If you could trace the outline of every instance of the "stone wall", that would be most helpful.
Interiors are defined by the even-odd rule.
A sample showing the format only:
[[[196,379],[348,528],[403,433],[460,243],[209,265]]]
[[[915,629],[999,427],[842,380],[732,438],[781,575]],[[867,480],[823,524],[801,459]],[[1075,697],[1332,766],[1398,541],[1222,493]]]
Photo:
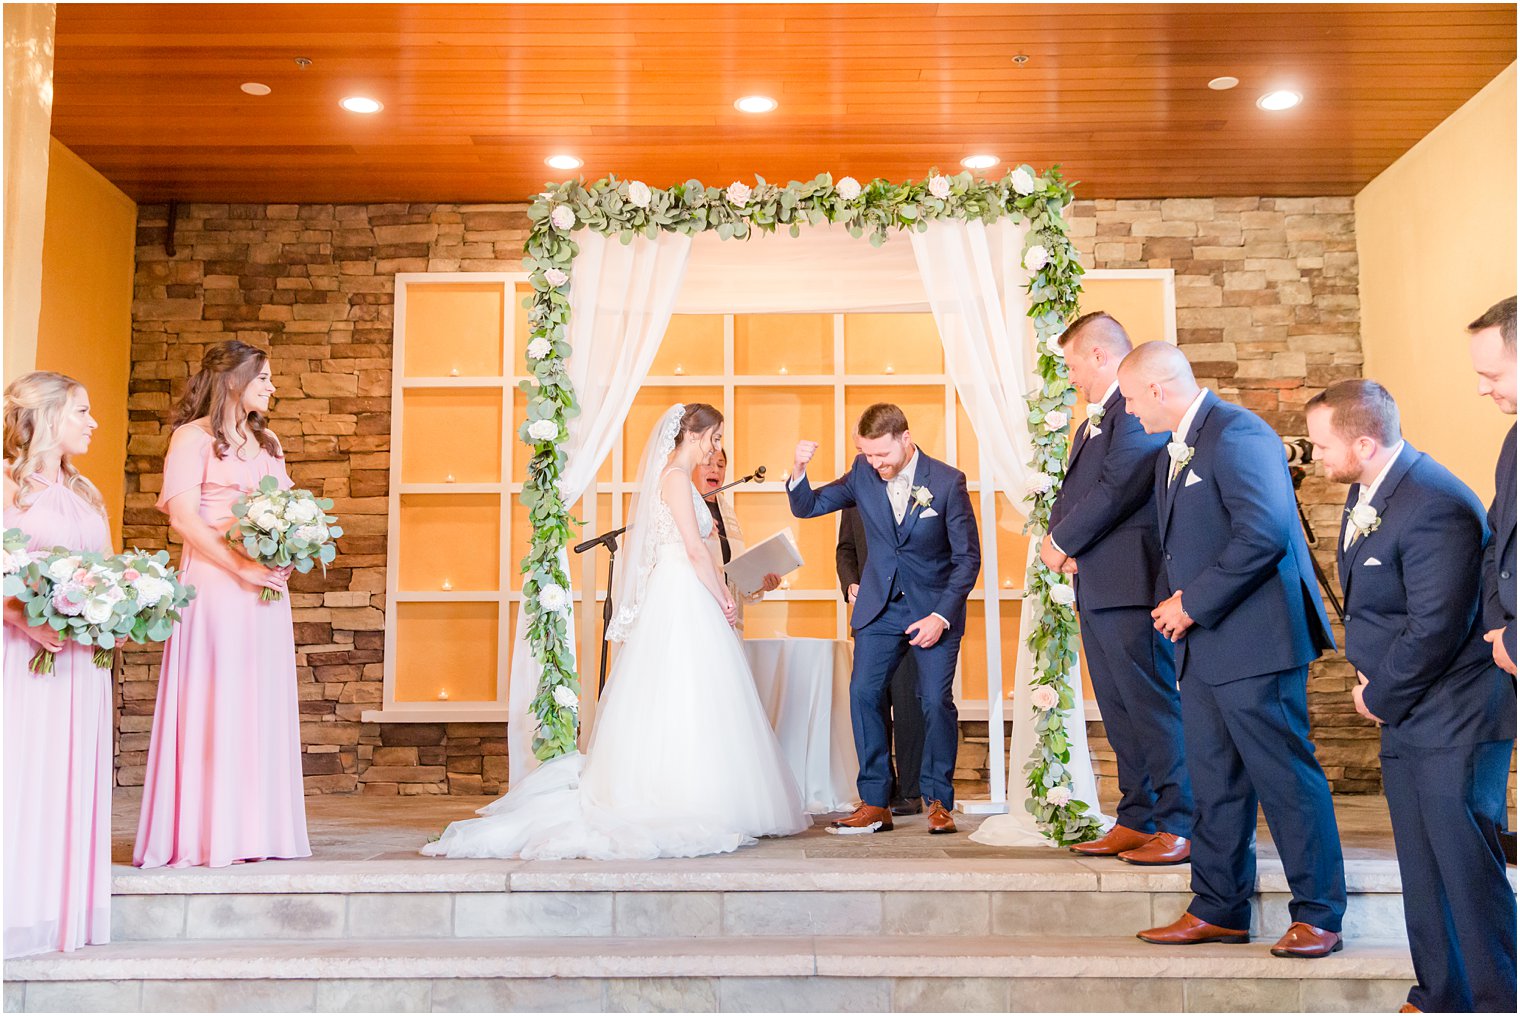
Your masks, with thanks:
[[[139,217],[124,541],[144,547],[167,546],[168,530],[155,508],[171,404],[207,345],[234,337],[269,348],[280,399],[272,414],[296,482],[331,497],[347,531],[337,568],[292,582],[308,792],[496,793],[505,781],[505,743],[500,726],[475,724],[361,724],[360,713],[381,700],[393,278],[394,272],[518,270],[527,221],[520,205],[377,205],[191,205],[180,208],[173,258],[165,252],[166,208],[143,206]],[[1303,434],[1302,407],[1315,390],[1360,371],[1353,217],[1349,198],[1222,198],[1154,201],[1077,201],[1071,230],[1087,264],[1101,268],[1170,267],[1176,270],[1179,340],[1208,385],[1265,416],[1283,434]],[[1351,670],[1335,656],[1313,668],[1309,695],[1320,755],[1337,790],[1359,792],[1377,789],[1376,737],[1350,707]],[[117,782],[141,784],[156,687],[157,652],[135,649],[125,656]],[[1345,490],[1311,475],[1301,492],[1317,529],[1333,534]],[[958,784],[968,788],[986,779],[986,725],[966,725]],[[1113,765],[1094,725],[1100,773]],[[1333,570],[1333,536],[1322,547],[1321,559]]]

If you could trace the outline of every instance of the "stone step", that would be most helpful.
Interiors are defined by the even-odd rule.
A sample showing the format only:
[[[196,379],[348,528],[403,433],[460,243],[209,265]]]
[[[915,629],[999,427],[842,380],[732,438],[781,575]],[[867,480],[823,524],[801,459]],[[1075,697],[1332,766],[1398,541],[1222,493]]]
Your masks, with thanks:
[[[1189,902],[1187,869],[1142,869],[1114,861],[1071,859],[1040,860],[769,860],[740,865],[707,859],[624,864],[602,862],[426,861],[283,862],[230,868],[146,871],[116,869],[112,935],[119,941],[374,938],[432,938],[856,936],[1102,936],[1171,922]],[[1404,926],[1396,872],[1383,862],[1353,862],[1349,869],[1352,890],[1345,928],[1352,937],[1398,938]],[[1259,935],[1278,935],[1289,923],[1289,894],[1279,866],[1263,863],[1251,929]]]
[[[1127,938],[917,936],[888,938],[794,936],[750,938],[565,938],[505,943],[499,940],[374,940],[115,943],[70,953],[11,960],[4,964],[6,1011],[1079,1011],[1393,1011],[1404,999],[1414,973],[1403,943],[1352,940],[1344,952],[1316,962],[1270,957],[1266,940],[1247,945],[1158,948]]]

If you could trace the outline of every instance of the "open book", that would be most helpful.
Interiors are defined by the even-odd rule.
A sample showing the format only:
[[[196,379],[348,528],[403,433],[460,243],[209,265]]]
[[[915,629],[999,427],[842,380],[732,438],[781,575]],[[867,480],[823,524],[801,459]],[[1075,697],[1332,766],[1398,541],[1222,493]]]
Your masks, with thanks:
[[[789,530],[784,529],[762,541],[747,548],[745,552],[729,562],[725,569],[726,576],[743,595],[751,595],[762,588],[765,575],[770,574],[785,575],[800,567],[804,563]]]

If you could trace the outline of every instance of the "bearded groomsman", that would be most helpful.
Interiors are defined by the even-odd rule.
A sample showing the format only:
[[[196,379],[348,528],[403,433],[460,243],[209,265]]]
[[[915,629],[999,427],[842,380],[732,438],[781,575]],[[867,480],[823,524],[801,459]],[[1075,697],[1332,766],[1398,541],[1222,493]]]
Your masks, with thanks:
[[[1514,1012],[1516,997],[1516,907],[1497,835],[1504,824],[1509,760],[1516,732],[1514,686],[1495,664],[1481,628],[1481,565],[1487,535],[1482,506],[1475,494],[1435,460],[1401,439],[1398,409],[1388,391],[1372,380],[1347,380],[1315,396],[1307,405],[1308,433],[1328,478],[1351,485],[1342,526],[1337,565],[1345,604],[1346,655],[1359,676],[1353,695],[1357,711],[1382,728],[1381,766],[1400,867],[1406,923],[1417,979],[1404,1012]]]
[[[1078,318],[1060,338],[1071,380],[1089,401],[1088,418],[1075,432],[1067,473],[1051,512],[1050,530],[1039,548],[1042,560],[1051,569],[1073,571],[1084,653],[1107,736],[1115,752],[1121,796],[1114,828],[1098,840],[1070,848],[1086,856],[1114,856],[1137,865],[1176,865],[1189,860],[1193,804],[1184,758],[1181,706],[1177,688],[1172,644],[1155,630],[1150,611],[1159,599],[1160,559],[1154,477],[1166,440],[1163,434],[1148,435],[1137,418],[1125,413],[1117,379],[1119,363],[1133,346],[1121,323],[1100,310]]]
[[[1310,743],[1306,688],[1308,664],[1335,644],[1315,582],[1281,440],[1264,420],[1198,386],[1186,357],[1174,346],[1155,341],[1138,346],[1120,365],[1119,380],[1126,407],[1150,433],[1173,432],[1156,477],[1163,574],[1170,594],[1152,613],[1157,629],[1176,643],[1187,766],[1195,798],[1192,851],[1192,903],[1177,922],[1138,934],[1156,945],[1249,941],[1251,900],[1256,888],[1255,839],[1258,803],[1265,814],[1291,890],[1291,927],[1272,949],[1273,955],[1314,958],[1339,950],[1346,895],[1342,853],[1329,788]]]

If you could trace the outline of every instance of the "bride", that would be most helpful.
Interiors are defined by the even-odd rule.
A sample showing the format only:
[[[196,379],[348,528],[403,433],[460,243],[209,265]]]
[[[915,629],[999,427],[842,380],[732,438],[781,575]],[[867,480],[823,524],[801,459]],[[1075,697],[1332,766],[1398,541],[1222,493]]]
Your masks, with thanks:
[[[484,817],[456,822],[421,852],[433,856],[620,859],[695,856],[733,851],[758,837],[792,835],[810,826],[797,786],[758,697],[742,648],[731,627],[737,616],[735,605],[703,541],[714,524],[690,478],[694,466],[711,462],[721,442],[723,417],[712,405],[674,405],[662,417],[647,445],[625,545],[625,564],[613,592],[616,611],[607,638],[622,644],[599,707],[600,716],[586,754],[571,753],[544,763],[507,794],[478,812]]]

